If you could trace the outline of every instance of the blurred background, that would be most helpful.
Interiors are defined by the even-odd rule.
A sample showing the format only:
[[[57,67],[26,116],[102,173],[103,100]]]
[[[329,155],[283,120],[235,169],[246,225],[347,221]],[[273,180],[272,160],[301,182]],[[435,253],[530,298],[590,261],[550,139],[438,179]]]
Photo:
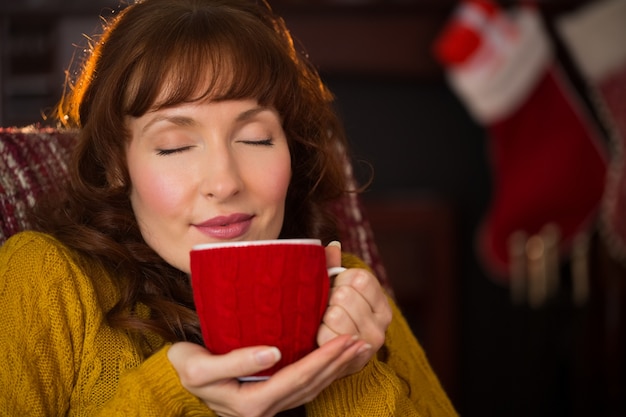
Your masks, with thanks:
[[[431,0],[269,0],[285,20],[301,50],[306,51],[336,97],[337,110],[343,118],[354,156],[355,173],[361,182],[373,181],[362,197],[388,281],[456,408],[465,416],[626,416],[626,326],[625,322],[626,276],[622,222],[621,150],[626,114],[624,36],[611,20],[624,18],[624,1],[544,0],[535,3]],[[120,10],[117,0],[0,0],[0,126],[54,123],[46,118],[62,93],[66,70],[73,72],[89,42],[88,35],[98,32],[104,19]],[[518,16],[523,8],[539,19],[539,29]],[[600,32],[602,48],[579,45]],[[609,69],[597,70],[593,64],[605,60],[608,55]],[[606,2],[608,13],[589,9]]]

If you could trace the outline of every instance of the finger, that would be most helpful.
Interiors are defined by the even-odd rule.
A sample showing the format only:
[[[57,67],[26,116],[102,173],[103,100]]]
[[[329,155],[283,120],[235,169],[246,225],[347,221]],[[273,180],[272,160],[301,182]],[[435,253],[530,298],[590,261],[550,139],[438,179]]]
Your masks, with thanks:
[[[334,332],[329,326],[324,323],[322,323],[318,331],[316,339],[318,344],[318,346],[322,346],[331,340],[335,338],[340,335],[340,333]]]
[[[215,382],[254,374],[273,365],[280,360],[281,355],[279,350],[275,347],[263,346],[249,347],[235,350],[223,355],[213,355],[203,347],[192,343],[180,342],[172,345],[168,351],[168,358],[176,370],[183,385],[188,388],[199,387]]]
[[[309,391],[314,390],[321,383],[329,384],[332,380],[336,379],[342,369],[350,363],[357,356],[360,349],[367,345],[366,342],[350,335],[342,335],[335,338],[298,361],[282,369],[270,378],[270,382],[274,379],[284,378],[283,383],[292,390],[299,391]]]
[[[331,304],[327,309],[323,317],[322,321],[334,334],[342,334],[359,335],[360,333],[356,318],[365,318],[373,315],[368,305],[358,294],[353,297],[357,299],[358,306],[350,306],[349,311],[347,305],[342,301],[335,301],[344,297],[331,296]],[[347,288],[336,291],[342,294],[351,290]]]
[[[247,399],[246,403],[254,406],[257,411],[261,409],[272,411],[271,415],[276,412],[298,406],[314,399],[320,391],[341,375],[345,366],[351,363],[364,343],[348,335],[344,335],[333,340],[323,347],[317,349],[298,361],[281,369],[268,380],[262,382],[241,384],[240,393]]]
[[[345,361],[341,362],[340,368],[336,372],[342,377],[352,374],[361,370],[371,359],[379,348],[375,348],[365,340],[358,338],[358,347],[354,349],[353,355],[344,357]]]
[[[341,356],[347,350],[361,341],[351,335],[342,335],[337,337],[322,347],[316,349],[298,361],[285,367],[276,373],[271,379],[284,373],[289,373],[293,372],[292,378],[297,379],[297,375],[307,376],[318,372],[326,367],[332,362]]]
[[[225,378],[242,377],[255,374],[276,364],[281,358],[281,353],[279,349],[275,347],[263,346],[241,348],[230,352],[224,355],[220,355],[220,367],[221,375]]]
[[[375,313],[381,313],[385,314],[390,312],[387,297],[382,288],[377,278],[369,272],[363,269],[358,269],[350,269],[337,276],[334,283],[334,288],[338,289],[344,286],[352,288],[361,295],[361,296],[369,305],[371,310]]]
[[[338,267],[341,266],[341,243],[338,241],[332,241],[327,245],[325,249],[327,269],[328,268]]]
[[[357,369],[357,362],[362,362],[362,359],[371,357],[372,346],[362,340],[358,339],[353,336],[348,339],[344,339],[349,335],[343,335],[334,339],[327,345],[330,345],[342,340],[348,340],[347,347],[342,350],[340,355],[335,357],[322,368],[321,371],[315,373],[313,379],[307,382],[307,386],[309,390],[313,390],[316,394],[309,400],[311,400],[323,389],[335,380],[347,375],[346,370],[349,368]],[[362,367],[365,361],[359,366]]]
[[[329,306],[322,321],[335,333],[341,334],[348,333],[357,335],[378,348],[384,343],[386,329],[391,322],[392,314],[387,297],[377,283],[373,286],[378,289],[378,294],[368,295],[369,301],[363,294],[369,290],[357,291],[353,285],[341,285],[334,288],[329,301]]]

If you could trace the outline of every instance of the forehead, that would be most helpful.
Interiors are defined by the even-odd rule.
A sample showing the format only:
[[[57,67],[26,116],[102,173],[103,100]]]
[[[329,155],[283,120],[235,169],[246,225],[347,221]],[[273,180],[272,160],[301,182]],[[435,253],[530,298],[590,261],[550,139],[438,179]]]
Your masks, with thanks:
[[[174,51],[167,57],[146,59],[142,65],[137,66],[130,79],[126,93],[128,114],[135,117],[139,116],[150,110],[191,102],[249,99],[254,99],[265,105],[274,105],[278,97],[284,97],[296,74],[288,70],[281,73],[281,77],[275,77],[279,68],[284,70],[291,66],[285,63],[286,57],[277,54],[268,60],[267,51],[248,53],[247,48],[239,49],[232,45],[216,44],[209,48],[205,45],[186,46],[183,51]]]
[[[281,117],[274,108],[259,105],[256,100],[247,99],[243,100],[226,100],[217,102],[213,101],[180,104],[175,106],[151,110],[139,118],[128,118],[129,123],[139,127],[141,135],[156,125],[166,124],[185,128],[192,128],[202,126],[206,124],[215,125],[222,122],[238,124],[252,122],[268,122],[281,124]]]

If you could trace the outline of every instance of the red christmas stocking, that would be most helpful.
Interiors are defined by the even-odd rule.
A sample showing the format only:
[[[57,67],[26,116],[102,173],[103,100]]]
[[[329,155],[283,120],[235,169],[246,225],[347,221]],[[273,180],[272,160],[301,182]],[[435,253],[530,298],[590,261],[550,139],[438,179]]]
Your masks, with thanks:
[[[625,153],[626,145],[626,0],[611,0],[594,3],[570,15],[561,18],[558,24],[559,31],[587,82],[594,102],[608,130],[613,150],[603,204],[601,228],[609,249],[617,259],[626,262],[626,168]]]
[[[463,2],[436,42],[434,51],[446,68],[449,82],[475,119],[484,126],[488,134],[493,177],[492,201],[477,235],[478,252],[487,271],[500,282],[508,283],[517,266],[511,247],[512,238],[521,235],[528,237],[523,244],[532,243],[532,236],[544,236],[538,245],[524,247],[528,258],[547,256],[547,242],[553,242],[557,258],[568,254],[576,236],[590,227],[597,211],[604,190],[606,162],[599,134],[552,56],[551,46],[537,11],[527,7],[505,11],[488,1],[475,0]]]

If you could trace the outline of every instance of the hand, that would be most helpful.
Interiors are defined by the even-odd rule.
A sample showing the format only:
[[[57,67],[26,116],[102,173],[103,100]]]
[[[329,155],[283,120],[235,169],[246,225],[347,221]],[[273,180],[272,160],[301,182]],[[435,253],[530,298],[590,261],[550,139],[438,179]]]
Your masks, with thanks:
[[[293,408],[311,401],[325,388],[340,376],[345,374],[345,370],[365,349],[366,343],[348,335],[335,338],[297,362],[282,369],[266,381],[241,383],[235,377],[249,375],[270,367],[281,358],[276,348],[261,346],[244,348],[236,350],[224,355],[213,355],[202,346],[186,342],[178,342],[171,346],[168,352],[168,358],[176,370],[183,386],[190,392],[198,397],[221,417],[270,417],[281,411]]]
[[[371,347],[369,355],[361,354],[346,370],[346,375],[359,371],[383,345],[385,340],[385,333],[392,319],[392,313],[386,296],[377,278],[367,270],[354,268],[344,271],[335,278],[329,301],[329,306],[324,316],[317,338],[318,344],[321,346],[339,335],[347,334],[356,336],[367,343]],[[336,244],[331,244],[326,249],[327,267],[339,266],[341,261],[341,247]]]

